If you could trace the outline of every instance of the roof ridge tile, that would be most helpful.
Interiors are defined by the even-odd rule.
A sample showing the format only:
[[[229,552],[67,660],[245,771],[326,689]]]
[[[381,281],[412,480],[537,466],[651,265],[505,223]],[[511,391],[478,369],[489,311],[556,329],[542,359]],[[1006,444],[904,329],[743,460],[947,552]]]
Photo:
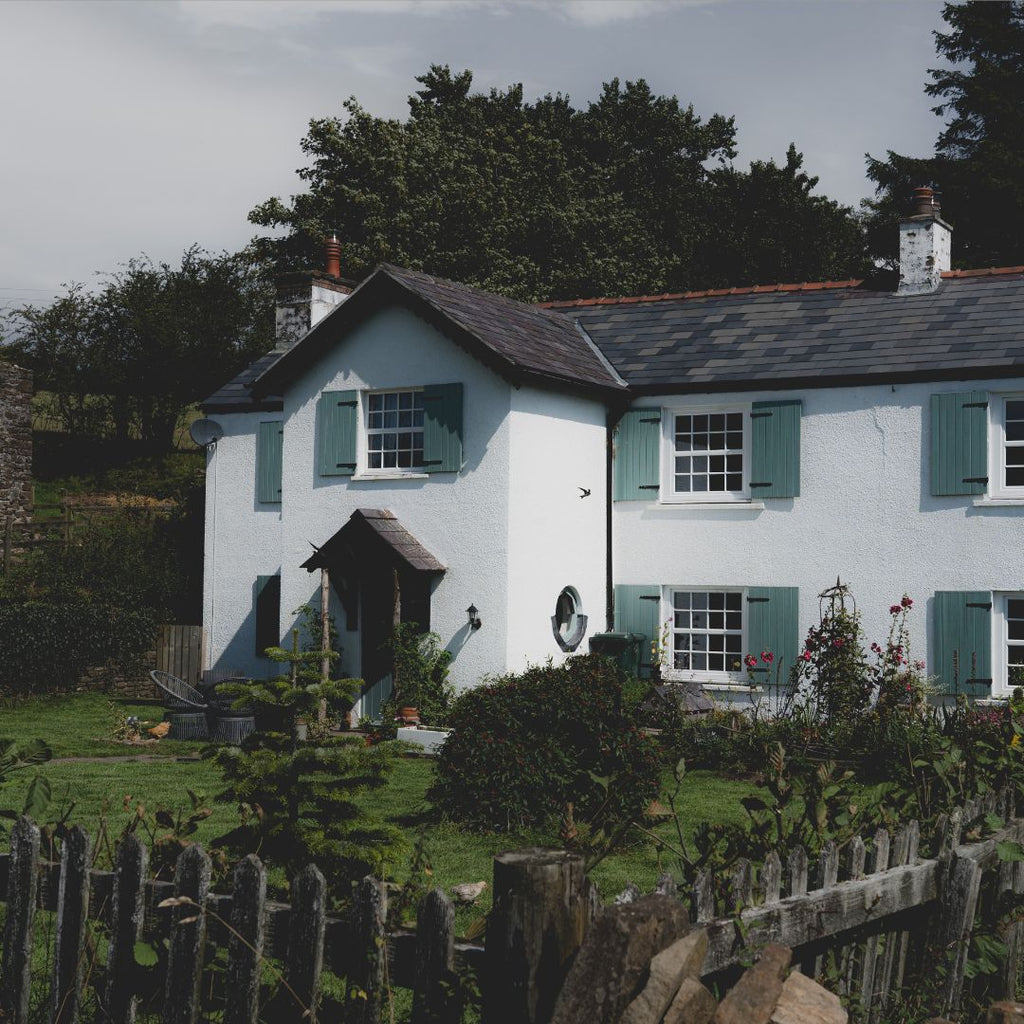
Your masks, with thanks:
[[[633,296],[609,296],[584,299],[552,300],[536,303],[539,308],[548,309],[568,308],[585,306],[673,301],[702,298],[778,292],[817,291],[825,289],[845,289],[861,287],[865,280],[852,278],[847,280],[839,281],[764,284],[739,287],[733,287]],[[965,275],[970,272],[951,272],[955,275]],[[1023,272],[1024,268],[1014,268]]]

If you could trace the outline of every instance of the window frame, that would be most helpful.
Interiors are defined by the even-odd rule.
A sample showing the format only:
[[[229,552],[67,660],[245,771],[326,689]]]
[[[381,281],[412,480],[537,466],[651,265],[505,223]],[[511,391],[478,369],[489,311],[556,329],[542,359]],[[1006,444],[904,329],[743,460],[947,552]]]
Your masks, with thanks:
[[[370,399],[374,395],[424,394],[425,386],[403,386],[405,387],[367,388],[359,389],[359,447],[357,476],[362,477],[390,478],[399,477],[421,477],[427,474],[425,462],[409,467],[370,467],[370,436],[388,433],[419,432],[421,436],[421,445],[419,450],[424,453],[425,427],[425,409],[421,406],[423,417],[420,427],[405,431],[398,429],[390,432],[384,428],[371,428],[369,424],[371,414]]]
[[[659,622],[663,637],[658,639],[660,647],[662,638],[667,649],[662,652],[663,662],[661,672],[663,679],[679,682],[698,681],[711,684],[732,685],[749,683],[743,660],[748,647],[750,619],[748,603],[748,588],[742,587],[703,585],[667,585],[662,588]],[[739,664],[735,670],[683,669],[675,667],[675,614],[674,595],[682,593],[695,594],[737,594],[740,598],[740,611],[741,619]]]
[[[993,611],[992,622],[994,635],[992,639],[995,656],[993,662],[992,697],[1005,697],[1012,693],[1013,686],[1009,677],[1009,648],[1011,643],[1024,649],[1024,639],[1012,642],[1009,636],[1009,601],[1024,601],[1024,592],[1012,591],[993,593]]]
[[[666,406],[662,407],[661,442],[661,476],[660,501],[664,504],[750,504],[752,500],[750,486],[752,450],[751,403],[717,403],[710,405],[686,405]],[[675,419],[681,415],[708,415],[738,413],[742,415],[742,453],[743,457],[742,488],[738,491],[676,491],[675,486],[675,458],[677,454],[675,447]]]
[[[583,604],[577,588],[573,586],[565,586],[560,591],[555,603],[555,612],[551,617],[552,633],[557,646],[564,652],[574,652],[580,645],[586,632],[588,617],[583,611]],[[564,597],[571,607],[569,616],[563,627],[559,620],[559,609]]]
[[[1008,401],[1024,402],[1024,392],[989,392],[989,479],[986,494],[991,498],[1017,499],[1024,502],[1024,485],[1009,486],[1004,483],[1006,466],[1006,448],[1008,444],[1024,448],[1024,440],[1017,442],[1008,442],[1006,438],[1006,408]]]

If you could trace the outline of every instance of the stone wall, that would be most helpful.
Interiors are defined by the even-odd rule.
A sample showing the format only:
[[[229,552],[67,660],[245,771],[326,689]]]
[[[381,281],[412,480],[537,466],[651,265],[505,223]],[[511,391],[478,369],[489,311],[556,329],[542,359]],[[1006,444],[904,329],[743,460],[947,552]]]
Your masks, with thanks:
[[[0,529],[11,516],[15,522],[28,522],[32,509],[32,417],[31,413],[32,381],[31,372],[0,360]]]

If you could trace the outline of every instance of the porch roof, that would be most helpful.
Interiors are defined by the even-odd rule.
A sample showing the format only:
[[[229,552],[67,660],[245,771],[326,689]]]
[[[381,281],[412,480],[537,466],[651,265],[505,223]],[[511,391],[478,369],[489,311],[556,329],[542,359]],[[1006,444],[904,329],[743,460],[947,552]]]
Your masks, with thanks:
[[[366,508],[355,510],[346,523],[301,565],[310,572],[334,564],[351,556],[353,542],[365,539],[367,531],[376,536],[390,548],[398,560],[414,570],[429,573],[445,573],[446,567],[407,530],[390,510]]]

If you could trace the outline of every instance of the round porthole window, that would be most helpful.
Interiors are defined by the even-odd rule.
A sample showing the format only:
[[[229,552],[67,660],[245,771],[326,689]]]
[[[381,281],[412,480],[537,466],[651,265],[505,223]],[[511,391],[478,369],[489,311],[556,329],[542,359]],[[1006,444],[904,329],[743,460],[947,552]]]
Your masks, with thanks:
[[[580,644],[586,631],[587,616],[582,613],[582,605],[578,592],[572,587],[565,587],[558,596],[555,606],[555,614],[551,617],[552,629],[554,638],[560,649],[567,652],[576,650]]]

